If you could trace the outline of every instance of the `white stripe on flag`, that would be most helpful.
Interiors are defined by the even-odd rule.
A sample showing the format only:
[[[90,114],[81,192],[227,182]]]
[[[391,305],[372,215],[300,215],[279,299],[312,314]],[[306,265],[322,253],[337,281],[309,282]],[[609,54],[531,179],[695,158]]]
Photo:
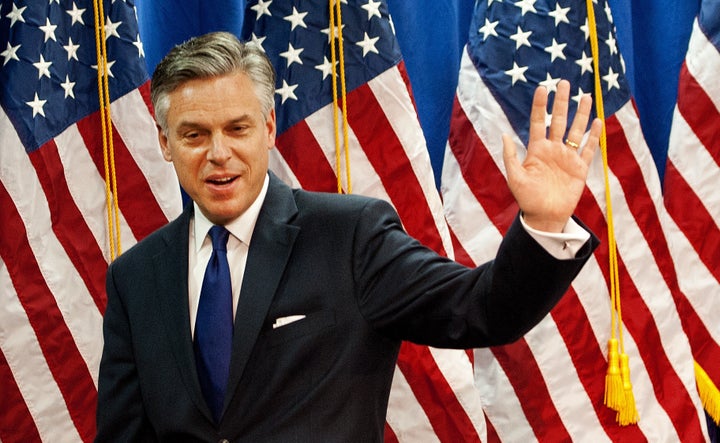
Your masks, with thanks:
[[[64,442],[77,442],[81,439],[69,414],[63,397],[46,362],[45,357],[37,341],[36,336],[23,307],[20,303],[16,292],[7,270],[6,264],[0,259],[0,309],[2,321],[0,323],[0,348],[5,356],[15,381],[43,441]]]
[[[502,442],[536,442],[537,440],[527,419],[519,400],[503,370],[489,348],[474,349],[474,367],[476,386],[484,408],[488,415],[488,419],[495,429]],[[509,421],[513,422],[514,426],[506,426],[502,424]],[[502,422],[495,421],[498,417]]]
[[[482,403],[476,391],[473,380],[473,368],[467,353],[463,350],[430,348],[429,349],[434,359],[449,385],[452,389],[459,403],[467,414],[481,440],[486,442],[486,434],[487,432],[484,413],[482,409]]]
[[[55,138],[66,181],[74,202],[92,233],[103,254],[105,259],[109,264],[110,258],[109,241],[108,237],[105,181],[99,173],[76,126],[72,125]],[[127,249],[137,242],[124,217],[120,214],[122,248]]]
[[[425,201],[429,207],[443,244],[445,251],[452,257],[452,244],[448,228],[443,215],[442,204],[434,180],[434,174],[422,129],[416,115],[415,110],[405,83],[398,68],[387,70],[367,83],[386,116],[390,116],[389,121],[404,150],[425,197]]]
[[[102,329],[102,317],[90,294],[52,229],[50,211],[34,169],[4,112],[0,112],[0,133],[4,134],[5,147],[0,151],[2,157],[0,163],[14,167],[0,169],[0,179],[17,206],[27,232],[27,238],[48,287],[53,294],[58,307],[81,355],[90,371],[94,383],[97,388],[97,370],[103,345],[100,333]]]
[[[139,90],[135,89],[129,93],[113,102],[112,107],[113,124],[123,139],[128,150],[142,172],[158,204],[168,220],[172,220],[178,216],[181,210],[181,200],[179,182],[171,164],[163,159],[159,143],[150,135],[157,134],[155,122],[147,107]],[[147,145],[153,141],[153,146]]]
[[[350,147],[350,168],[353,193],[378,198],[391,202],[390,197],[386,192],[379,177],[362,148],[354,148],[360,147],[360,143],[356,137],[352,128],[348,128],[348,142]],[[319,144],[328,163],[337,176],[338,173],[336,166],[336,158],[334,129],[332,124],[333,116],[332,103],[320,109],[306,118],[305,121]],[[345,170],[345,152],[341,151],[341,166],[340,177],[343,189],[346,193],[348,188]],[[338,128],[342,128],[342,115],[338,111]],[[377,110],[365,110],[369,112],[377,112]],[[340,136],[341,146],[344,138]]]
[[[424,443],[439,442],[430,422],[424,410],[415,398],[414,394],[402,372],[401,372],[396,365],[395,369],[389,399],[387,416],[386,420],[400,442],[406,442],[410,443],[422,441]]]

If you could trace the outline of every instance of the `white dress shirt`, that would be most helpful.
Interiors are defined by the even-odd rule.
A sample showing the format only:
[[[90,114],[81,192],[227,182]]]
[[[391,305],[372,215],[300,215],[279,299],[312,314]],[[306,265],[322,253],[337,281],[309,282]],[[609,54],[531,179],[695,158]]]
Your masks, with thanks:
[[[264,183],[259,195],[251,205],[242,215],[225,226],[230,233],[227,245],[227,256],[231,277],[233,308],[233,321],[235,316],[252,234],[268,189],[269,181],[269,176],[266,175]],[[209,260],[212,253],[212,244],[208,233],[213,224],[202,213],[195,202],[194,217],[190,223],[189,236],[188,267],[189,271],[188,282],[189,311],[191,326],[191,332],[194,338],[194,330],[203,278]]]
[[[260,194],[247,210],[239,217],[224,227],[230,232],[227,245],[227,255],[231,277],[233,305],[233,321],[235,316],[252,234],[268,190],[269,176],[266,175]],[[203,278],[212,250],[212,244],[208,234],[209,230],[213,225],[200,211],[196,203],[194,209],[194,218],[190,220],[188,262],[189,267],[188,286],[189,308],[191,331],[193,336]],[[573,259],[578,251],[591,235],[571,218],[562,233],[550,233],[533,229],[526,224],[521,216],[521,224],[533,238],[554,257],[560,259]]]

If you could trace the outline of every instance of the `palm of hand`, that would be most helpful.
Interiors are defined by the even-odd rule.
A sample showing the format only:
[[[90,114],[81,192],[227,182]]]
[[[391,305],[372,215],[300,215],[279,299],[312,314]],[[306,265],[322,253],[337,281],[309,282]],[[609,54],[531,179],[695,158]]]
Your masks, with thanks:
[[[580,152],[571,145],[578,144],[583,137],[590,113],[591,100],[589,96],[584,97],[581,101],[566,139],[573,141],[565,143],[563,139],[567,125],[567,108],[569,96],[569,83],[563,81],[558,84],[550,127],[546,136],[545,121],[545,111],[547,104],[547,92],[542,88],[538,88],[534,97],[530,125],[530,134],[527,155],[522,163],[518,160],[514,142],[508,136],[504,136],[504,160],[507,171],[508,184],[523,213],[525,222],[533,228],[550,232],[560,232],[575,209],[583,192],[590,164],[597,146],[602,126],[600,121],[596,119],[593,123],[584,146]]]

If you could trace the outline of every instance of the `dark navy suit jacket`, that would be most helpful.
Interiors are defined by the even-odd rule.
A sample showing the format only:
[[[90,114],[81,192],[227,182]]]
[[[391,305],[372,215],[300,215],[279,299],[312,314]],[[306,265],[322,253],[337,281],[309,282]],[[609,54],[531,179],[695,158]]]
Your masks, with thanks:
[[[105,346],[100,367],[98,401],[98,441],[217,441],[224,439],[235,442],[382,442],[389,391],[401,340],[439,347],[468,348],[505,344],[519,338],[551,311],[598,243],[593,235],[574,260],[555,260],[526,233],[516,220],[507,233],[494,261],[472,270],[435,254],[407,235],[391,205],[378,200],[356,196],[311,193],[287,187],[271,174],[269,189],[252,238],[235,320],[230,378],[221,423],[215,424],[202,396],[195,367],[188,309],[188,233],[192,205],[177,219],[146,238],[114,261],[107,271],[108,303],[104,321]],[[304,319],[273,329],[275,319],[302,314]]]

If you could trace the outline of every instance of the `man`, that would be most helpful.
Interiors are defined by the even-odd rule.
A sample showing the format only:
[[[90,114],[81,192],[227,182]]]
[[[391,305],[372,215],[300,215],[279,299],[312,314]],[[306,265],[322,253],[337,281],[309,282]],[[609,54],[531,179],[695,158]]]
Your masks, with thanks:
[[[406,235],[394,210],[386,202],[357,196],[310,193],[289,188],[268,171],[268,153],[275,141],[274,71],[261,50],[225,33],[212,33],[175,47],[157,67],[151,85],[163,156],[173,163],[181,184],[193,201],[180,217],[128,250],[109,267],[107,277],[108,304],[104,322],[105,347],[100,367],[98,401],[98,441],[190,441],[287,442],[381,442],[390,387],[401,339],[439,347],[470,348],[514,342],[544,317],[559,300],[598,242],[572,219],[600,133],[600,122],[593,122],[586,145],[578,151],[590,114],[590,98],[583,98],[564,144],[569,86],[565,81],[558,86],[550,129],[546,138],[545,117],[547,93],[540,89],[535,96],[527,158],[520,164],[512,140],[505,139],[505,161],[510,185],[522,212],[506,235],[494,261],[471,270],[434,253]],[[206,290],[211,269],[226,259],[229,263],[228,313],[206,320],[206,302],[225,290]],[[225,329],[232,335],[204,346],[204,337]],[[227,254],[213,232],[225,232],[227,228]]]

